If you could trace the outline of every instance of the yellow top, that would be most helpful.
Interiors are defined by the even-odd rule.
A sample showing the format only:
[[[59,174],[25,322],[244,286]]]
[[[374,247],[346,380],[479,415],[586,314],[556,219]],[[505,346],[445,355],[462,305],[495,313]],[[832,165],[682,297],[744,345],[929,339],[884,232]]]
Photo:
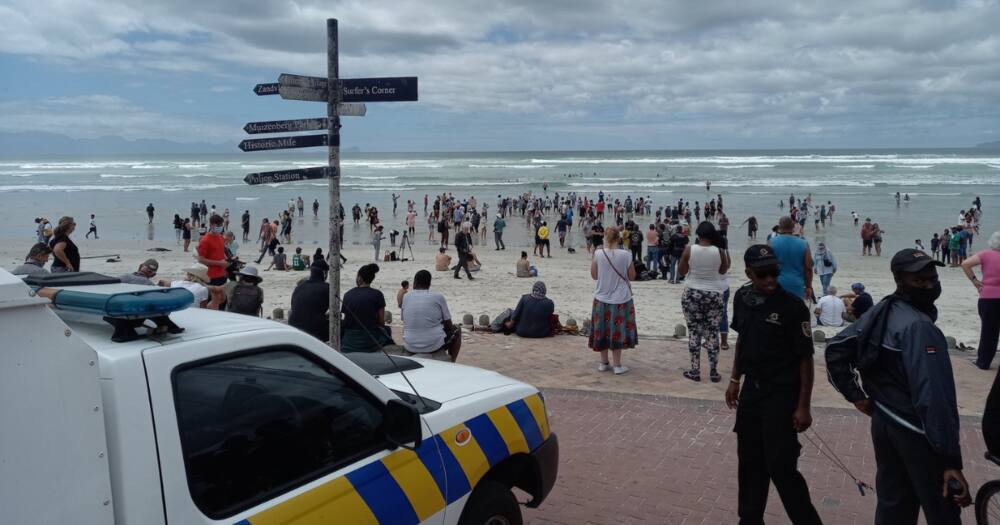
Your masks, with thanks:
[[[540,239],[545,240],[549,238],[549,230],[547,226],[541,226],[538,231],[538,235]]]

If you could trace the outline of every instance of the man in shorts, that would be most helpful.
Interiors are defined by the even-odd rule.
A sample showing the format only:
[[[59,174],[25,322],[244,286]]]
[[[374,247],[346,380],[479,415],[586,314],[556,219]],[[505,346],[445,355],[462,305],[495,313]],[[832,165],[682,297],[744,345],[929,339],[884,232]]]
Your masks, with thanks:
[[[420,270],[415,274],[412,290],[403,296],[401,315],[403,322],[403,331],[404,347],[396,353],[400,355],[412,356],[443,361],[456,362],[461,346],[461,328],[453,323],[445,298],[440,293],[430,291],[431,275],[427,270]]]

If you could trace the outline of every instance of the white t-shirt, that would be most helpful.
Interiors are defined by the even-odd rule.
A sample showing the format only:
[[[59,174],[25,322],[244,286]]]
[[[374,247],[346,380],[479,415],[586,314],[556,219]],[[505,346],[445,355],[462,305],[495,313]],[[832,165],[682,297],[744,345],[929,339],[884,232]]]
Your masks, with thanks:
[[[838,327],[844,324],[843,314],[846,308],[843,300],[838,297],[831,295],[825,295],[817,302],[817,307],[820,311],[818,317],[820,325]]]
[[[445,339],[445,333],[442,322],[451,319],[451,315],[444,297],[439,293],[426,290],[414,289],[404,295],[401,310],[401,317],[404,323],[403,332],[404,345],[408,351],[415,353],[428,353],[436,351],[444,345]]]
[[[723,293],[728,286],[728,282],[719,272],[722,262],[721,252],[716,246],[703,246],[695,244],[690,246],[689,265],[689,271],[685,279],[685,287],[710,292]]]
[[[201,304],[201,303],[209,300],[209,292],[208,288],[201,284],[196,282],[185,281],[174,281],[170,283],[170,288],[183,288],[189,290],[194,296],[196,306]]]
[[[594,259],[597,265],[598,275],[594,293],[595,299],[607,304],[622,304],[632,299],[632,294],[628,280],[628,269],[632,261],[631,252],[621,249],[606,250],[602,248],[595,252]]]

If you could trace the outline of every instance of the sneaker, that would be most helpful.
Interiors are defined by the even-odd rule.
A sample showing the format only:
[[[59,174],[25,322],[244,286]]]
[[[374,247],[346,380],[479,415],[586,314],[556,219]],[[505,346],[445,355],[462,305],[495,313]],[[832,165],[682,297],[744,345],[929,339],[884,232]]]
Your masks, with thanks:
[[[629,368],[623,365],[619,366],[613,367],[613,372],[615,375],[619,375],[627,373],[629,370]]]
[[[692,370],[688,370],[683,372],[683,377],[690,380],[697,382],[701,382],[700,376],[700,372]]]
[[[600,363],[598,367],[598,371],[602,372],[607,371],[612,369],[611,365],[608,363]]]
[[[710,373],[710,378],[711,382],[716,383],[720,382],[722,378],[720,374],[715,370],[711,370]]]

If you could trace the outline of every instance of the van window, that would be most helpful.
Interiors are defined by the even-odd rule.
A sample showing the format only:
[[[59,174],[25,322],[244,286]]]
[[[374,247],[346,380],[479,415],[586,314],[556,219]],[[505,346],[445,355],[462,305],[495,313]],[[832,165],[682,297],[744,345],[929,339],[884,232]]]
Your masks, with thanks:
[[[194,502],[203,513],[214,519],[228,517],[387,447],[384,435],[382,405],[377,399],[336,370],[294,347],[277,347],[191,365],[176,370],[173,379],[178,424],[190,492]]]

